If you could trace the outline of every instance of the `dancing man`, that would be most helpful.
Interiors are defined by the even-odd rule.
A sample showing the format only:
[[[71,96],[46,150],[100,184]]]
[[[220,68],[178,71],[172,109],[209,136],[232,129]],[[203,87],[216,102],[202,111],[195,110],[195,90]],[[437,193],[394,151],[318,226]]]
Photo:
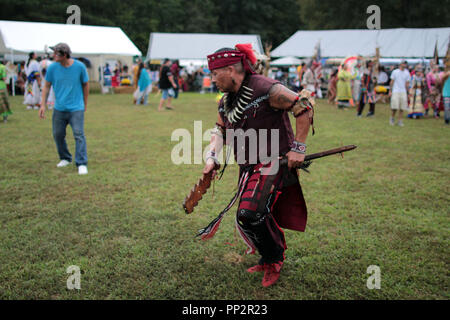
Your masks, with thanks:
[[[279,82],[255,73],[258,68],[256,58],[250,44],[239,44],[234,48],[223,48],[208,56],[208,65],[212,75],[212,80],[221,92],[225,93],[218,106],[218,119],[211,140],[211,149],[202,172],[206,174],[212,171],[216,176],[215,167],[219,161],[217,156],[221,150],[223,141],[233,145],[235,158],[240,167],[240,173],[237,193],[222,213],[198,234],[205,240],[214,235],[224,214],[239,199],[236,221],[236,226],[248,248],[247,253],[253,253],[257,250],[261,256],[258,264],[248,269],[248,272],[264,272],[262,285],[266,287],[272,285],[278,280],[285,257],[286,241],[281,227],[304,232],[307,218],[307,211],[296,169],[304,161],[306,149],[306,140],[313,117],[313,103],[308,91],[303,90],[300,95],[283,86]],[[296,132],[295,137],[290,123],[288,112],[292,112],[296,121]],[[288,165],[281,166],[280,157],[288,158]]]

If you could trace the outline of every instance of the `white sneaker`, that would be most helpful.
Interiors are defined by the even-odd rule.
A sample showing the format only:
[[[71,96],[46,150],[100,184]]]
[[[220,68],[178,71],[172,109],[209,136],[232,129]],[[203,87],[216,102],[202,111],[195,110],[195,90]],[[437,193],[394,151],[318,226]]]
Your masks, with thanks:
[[[28,110],[32,110],[34,108],[32,106],[28,105],[26,109]]]
[[[35,110],[39,110],[39,107],[35,106],[34,107],[33,109]]]
[[[395,125],[395,119],[391,117],[390,120],[390,125],[393,125],[391,126]]]
[[[64,167],[70,164],[70,162],[66,160],[61,160],[57,165],[58,168]]]
[[[398,122],[398,126],[403,127],[404,125],[402,120],[399,120]]]
[[[78,168],[78,173],[79,175],[83,175],[88,174],[88,171],[87,166],[83,165],[80,165]]]

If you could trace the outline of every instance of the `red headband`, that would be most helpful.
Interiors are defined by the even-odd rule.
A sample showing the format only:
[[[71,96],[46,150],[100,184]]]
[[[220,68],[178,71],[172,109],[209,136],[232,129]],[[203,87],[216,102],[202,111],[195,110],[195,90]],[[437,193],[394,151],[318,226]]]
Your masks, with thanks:
[[[222,68],[240,62],[242,62],[245,70],[251,73],[255,73],[252,67],[249,65],[247,60],[249,60],[251,64],[255,64],[257,60],[253,52],[251,44],[238,44],[235,46],[236,50],[233,50],[218,52],[207,56],[208,66],[211,71],[215,69]]]

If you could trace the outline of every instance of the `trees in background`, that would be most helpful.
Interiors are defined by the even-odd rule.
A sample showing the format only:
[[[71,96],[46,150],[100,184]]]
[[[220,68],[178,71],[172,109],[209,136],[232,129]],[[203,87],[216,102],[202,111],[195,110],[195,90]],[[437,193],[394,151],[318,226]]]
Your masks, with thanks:
[[[235,34],[260,34],[264,43],[271,43],[276,47],[298,30],[366,28],[368,15],[365,11],[369,5],[376,4],[381,8],[381,28],[412,27],[447,27],[450,20],[450,0],[374,0],[346,0],[342,1],[328,0],[192,0],[149,0],[141,1],[107,0],[56,1],[52,0],[18,0],[12,1],[0,0],[0,20],[7,20],[65,23],[69,14],[65,13],[68,6],[75,4],[81,8],[81,23],[87,25],[120,26],[143,53],[147,52],[150,32],[230,33]]]

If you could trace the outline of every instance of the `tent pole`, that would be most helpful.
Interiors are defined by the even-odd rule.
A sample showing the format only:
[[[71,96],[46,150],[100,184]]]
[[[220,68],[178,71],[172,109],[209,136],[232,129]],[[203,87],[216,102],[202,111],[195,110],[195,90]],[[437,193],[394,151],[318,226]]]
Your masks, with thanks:
[[[377,45],[376,49],[375,58],[375,63],[374,70],[375,68],[375,73],[377,76],[378,77],[379,70],[380,64],[380,49]]]
[[[15,96],[15,79],[13,74],[12,81],[12,95]],[[13,49],[11,49],[11,54],[12,64],[14,67],[14,53]]]

